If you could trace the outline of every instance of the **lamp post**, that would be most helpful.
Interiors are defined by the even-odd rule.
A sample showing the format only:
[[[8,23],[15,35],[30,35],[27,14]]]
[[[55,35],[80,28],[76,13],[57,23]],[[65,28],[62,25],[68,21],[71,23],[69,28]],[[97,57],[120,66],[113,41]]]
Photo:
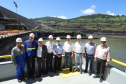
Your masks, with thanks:
[[[19,35],[19,31],[18,22],[18,18],[17,9],[18,7],[16,2],[14,1],[12,2],[15,4],[17,17],[17,21],[18,33]]]

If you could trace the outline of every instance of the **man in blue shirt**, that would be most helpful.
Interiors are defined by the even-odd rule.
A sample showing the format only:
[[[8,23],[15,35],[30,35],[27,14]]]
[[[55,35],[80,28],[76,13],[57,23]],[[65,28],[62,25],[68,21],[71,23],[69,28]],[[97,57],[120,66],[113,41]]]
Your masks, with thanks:
[[[63,48],[62,44],[60,44],[61,39],[58,37],[56,39],[57,43],[58,44],[54,45],[54,49],[53,52],[55,56],[55,62],[54,69],[56,70],[54,70],[56,74],[57,66],[58,68],[59,69],[57,70],[62,71],[60,67],[61,65],[62,56],[63,52]]]
[[[28,78],[30,78],[34,79],[35,77],[35,64],[36,50],[36,46],[38,46],[37,40],[36,42],[34,39],[34,35],[32,32],[29,36],[29,40],[25,41],[23,45],[26,47],[26,58],[27,68],[28,74]]]
[[[94,37],[90,35],[88,38],[89,42],[85,44],[85,48],[86,56],[86,65],[84,73],[87,73],[88,65],[89,60],[90,60],[90,64],[89,75],[93,74],[92,73],[92,65],[94,58],[96,48],[96,44],[92,42],[93,38]]]

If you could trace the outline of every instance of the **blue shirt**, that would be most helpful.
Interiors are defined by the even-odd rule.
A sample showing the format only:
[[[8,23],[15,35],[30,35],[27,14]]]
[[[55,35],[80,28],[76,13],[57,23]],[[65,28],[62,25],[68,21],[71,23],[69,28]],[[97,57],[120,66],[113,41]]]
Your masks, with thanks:
[[[30,44],[30,40],[26,40],[28,41],[25,41],[23,45],[26,47],[26,56],[31,57],[36,56],[36,50],[35,50],[37,45],[38,45],[37,41],[35,40],[31,43]]]
[[[53,51],[54,55],[58,54],[62,54],[63,52],[63,48],[62,44],[57,45],[59,44],[55,44],[54,47]]]
[[[96,50],[96,44],[92,42],[91,45],[89,42],[85,44],[85,50],[86,54],[90,55],[94,55]]]

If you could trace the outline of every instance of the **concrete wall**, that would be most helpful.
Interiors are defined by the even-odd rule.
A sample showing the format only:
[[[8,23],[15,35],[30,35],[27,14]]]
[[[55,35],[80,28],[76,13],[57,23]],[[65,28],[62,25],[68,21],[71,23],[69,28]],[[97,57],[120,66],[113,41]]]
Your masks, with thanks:
[[[104,76],[106,80],[109,84],[125,84],[126,82],[126,76],[124,72],[125,71],[122,71],[110,65],[107,67],[106,66],[105,75]],[[0,81],[15,77],[16,77],[16,70],[12,62],[10,61],[8,62],[4,62],[0,63]],[[61,67],[64,67],[65,62],[64,61],[64,55],[62,58],[62,63]],[[95,72],[96,68],[95,70],[96,66],[95,68],[95,63],[93,63],[93,72]],[[36,73],[38,73],[37,66],[37,61],[36,64]],[[27,75],[27,71],[25,66],[25,75]],[[85,65],[85,59],[83,59],[83,65]],[[75,62],[74,60],[75,60],[73,57],[73,64],[74,66]]]

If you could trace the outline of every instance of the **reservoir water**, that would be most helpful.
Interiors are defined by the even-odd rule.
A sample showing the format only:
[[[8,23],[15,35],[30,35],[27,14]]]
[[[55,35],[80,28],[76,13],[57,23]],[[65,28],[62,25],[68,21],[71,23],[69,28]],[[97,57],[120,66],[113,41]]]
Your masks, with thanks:
[[[126,63],[126,39],[120,38],[115,38],[110,37],[106,39],[108,40],[107,41],[106,46],[107,44],[110,48],[111,58],[114,59],[115,59],[122,62]],[[126,70],[126,67],[123,66],[112,62],[110,60],[110,64],[113,65],[113,66],[118,68],[124,71]],[[100,43],[100,39],[94,39],[93,42],[97,45],[101,44]],[[84,44],[88,42],[88,39],[83,39],[80,41],[84,42]],[[65,39],[61,39],[61,44],[65,44],[63,43],[67,40]],[[71,39],[71,40],[74,44],[77,40],[75,39]],[[46,41],[48,40],[44,40],[44,44]],[[55,38],[53,41],[56,42]]]

